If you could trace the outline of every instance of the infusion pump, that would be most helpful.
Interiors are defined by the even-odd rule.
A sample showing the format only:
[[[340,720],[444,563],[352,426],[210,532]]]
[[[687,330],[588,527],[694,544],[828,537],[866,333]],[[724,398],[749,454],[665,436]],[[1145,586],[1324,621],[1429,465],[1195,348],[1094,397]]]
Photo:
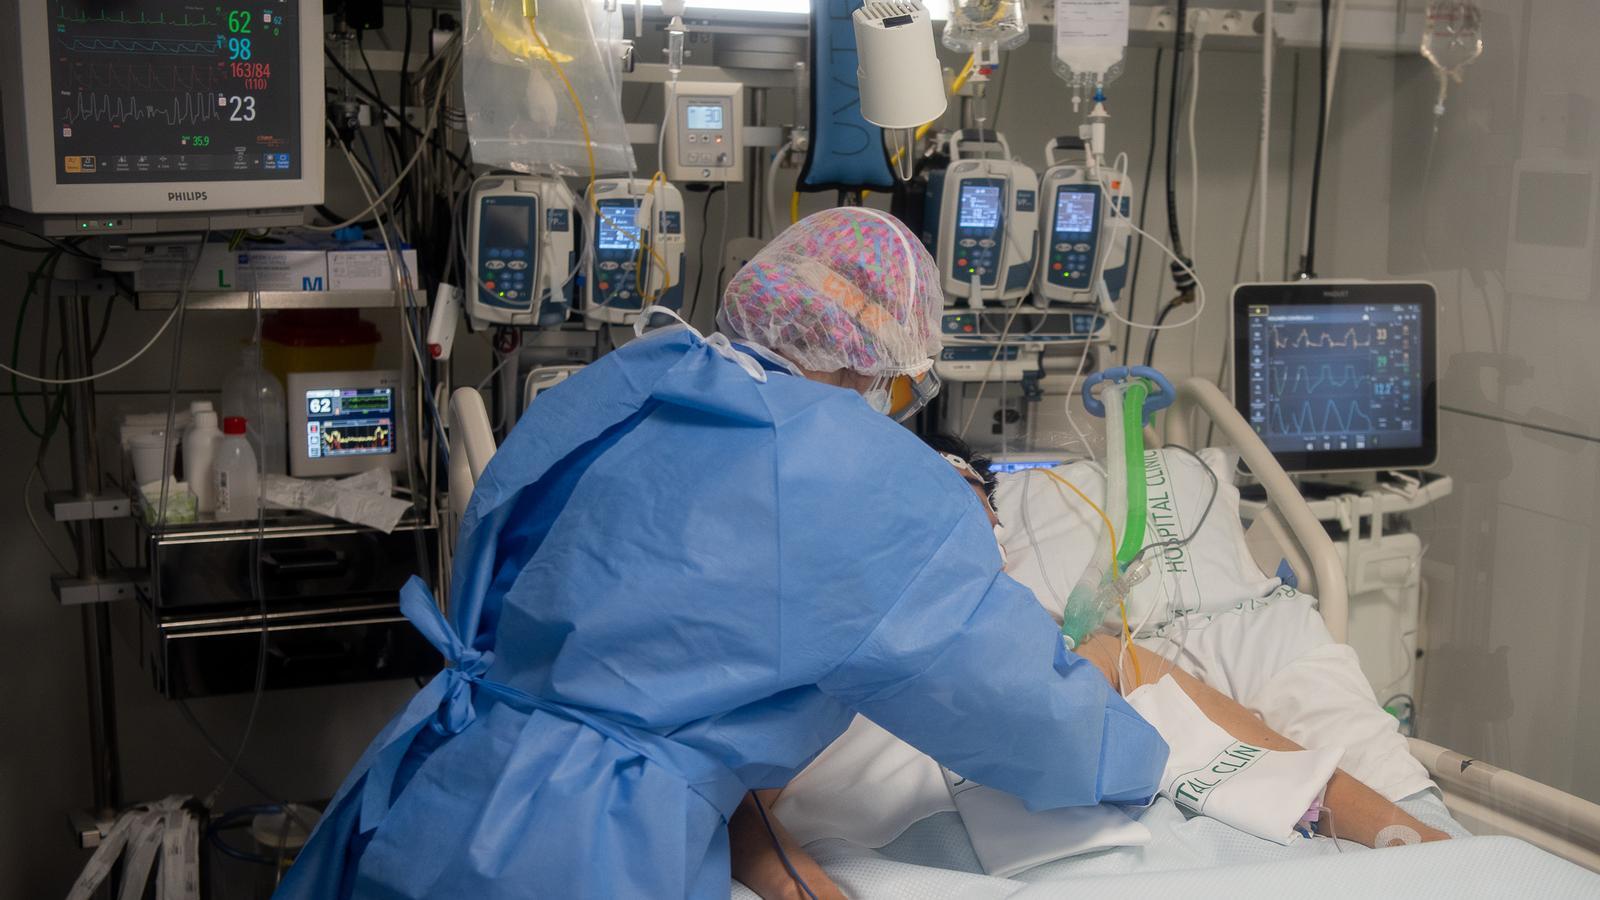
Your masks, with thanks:
[[[1070,148],[1081,148],[1083,142],[1059,137],[1046,145],[1046,158],[1050,165],[1042,178],[1040,212],[1043,257],[1037,269],[1034,286],[1034,304],[1041,309],[1056,304],[1094,304],[1096,285],[1103,277],[1107,283],[1108,300],[1117,297],[1126,279],[1129,249],[1131,241],[1131,186],[1121,173],[1098,173],[1108,179],[1103,188],[1095,173],[1089,172],[1085,161],[1061,161],[1056,152]],[[1117,204],[1114,210],[1107,201],[1108,194]]]
[[[561,179],[547,176],[509,176],[489,175],[480,177],[472,186],[468,243],[471,285],[467,294],[467,315],[474,323],[525,327],[556,326],[566,319],[572,304],[572,284],[577,262],[575,203],[573,195]]]
[[[619,324],[633,321],[647,304],[656,304],[677,310],[682,307],[685,251],[684,206],[681,192],[670,183],[637,179],[615,178],[596,180],[589,202],[594,207],[591,250],[584,288],[584,316],[593,327],[601,323]]]
[[[1013,301],[1026,295],[1032,287],[1036,248],[1038,177],[1031,167],[1011,159],[1009,147],[1003,136],[987,131],[962,131],[951,136],[949,143],[951,161],[943,180],[936,256],[945,293],[952,302],[962,297],[968,307],[979,308],[987,301]],[[1000,158],[962,157],[963,143],[981,143],[999,147]]]

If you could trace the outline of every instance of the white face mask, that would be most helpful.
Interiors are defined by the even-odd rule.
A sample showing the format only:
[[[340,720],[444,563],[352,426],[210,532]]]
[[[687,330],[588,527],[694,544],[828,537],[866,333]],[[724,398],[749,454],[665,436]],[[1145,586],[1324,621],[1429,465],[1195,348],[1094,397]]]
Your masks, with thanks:
[[[1009,557],[1003,544],[999,542],[1000,536],[1000,529],[997,525],[994,530],[997,543],[996,545],[1002,561],[1002,571],[1009,571]]]

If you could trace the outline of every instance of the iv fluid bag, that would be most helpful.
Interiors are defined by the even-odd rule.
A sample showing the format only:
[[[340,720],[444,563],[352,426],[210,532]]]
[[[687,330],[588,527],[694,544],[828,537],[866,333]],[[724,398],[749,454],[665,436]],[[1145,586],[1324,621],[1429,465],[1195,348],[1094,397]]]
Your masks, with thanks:
[[[1010,50],[1025,44],[1028,38],[1028,27],[1022,0],[953,0],[941,39],[942,44],[949,49],[966,53],[970,53],[991,45],[1000,50]]]
[[[1121,74],[1129,30],[1129,0],[1055,0],[1055,25],[1053,66],[1057,74],[1072,88],[1089,89],[1111,82]]]
[[[575,107],[552,62],[536,42],[522,13],[521,0],[464,0],[463,95],[474,162],[525,172],[588,175],[589,148]],[[584,108],[598,174],[632,171],[634,160],[620,105],[620,47],[622,28],[620,8],[603,0],[563,0],[541,4],[537,22],[555,62],[559,62]]]
[[[1422,41],[1420,49],[1421,54],[1444,75],[1450,76],[1459,81],[1462,69],[1480,56],[1483,51],[1481,31],[1481,14],[1476,3],[1457,0],[1434,0],[1427,5]]]

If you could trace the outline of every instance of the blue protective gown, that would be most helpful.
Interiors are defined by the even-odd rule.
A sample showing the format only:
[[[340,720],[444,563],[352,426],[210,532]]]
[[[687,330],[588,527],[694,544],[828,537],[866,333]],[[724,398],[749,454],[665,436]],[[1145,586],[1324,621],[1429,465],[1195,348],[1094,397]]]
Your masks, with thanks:
[[[746,790],[782,785],[861,713],[963,775],[1021,796],[1032,809],[1146,799],[1156,791],[1167,747],[1089,664],[1064,650],[1053,622],[1027,590],[1003,574],[994,536],[975,496],[949,465],[853,393],[775,371],[762,383],[690,331],[678,328],[633,341],[537,399],[485,471],[463,521],[448,624],[417,580],[402,594],[405,611],[445,654],[448,665],[379,736],[353,771],[276,896],[283,898],[727,897],[730,885],[727,821]]]

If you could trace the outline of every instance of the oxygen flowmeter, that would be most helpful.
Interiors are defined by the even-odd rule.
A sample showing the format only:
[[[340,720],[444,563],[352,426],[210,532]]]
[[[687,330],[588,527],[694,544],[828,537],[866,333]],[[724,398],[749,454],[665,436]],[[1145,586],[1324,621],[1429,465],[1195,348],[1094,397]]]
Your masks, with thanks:
[[[480,177],[472,186],[468,242],[470,273],[466,312],[474,323],[528,327],[558,325],[566,319],[572,304],[572,283],[577,261],[575,238],[576,219],[573,194],[560,179],[547,176],[487,176]]]
[[[592,246],[584,290],[584,314],[591,324],[606,323],[619,324],[633,321],[646,305],[656,304],[677,310],[682,307],[685,251],[684,206],[681,192],[671,183],[641,179],[613,178],[596,180],[590,201],[596,209],[591,235]]]
[[[952,303],[962,297],[968,306],[978,309],[987,301],[1014,301],[1026,295],[1032,286],[1038,224],[1038,177],[1032,168],[1011,158],[1006,138],[992,131],[966,130],[952,135],[949,142],[951,162],[943,179],[936,255],[946,296]],[[983,144],[998,148],[1000,156],[977,158],[962,155],[964,145]]]

